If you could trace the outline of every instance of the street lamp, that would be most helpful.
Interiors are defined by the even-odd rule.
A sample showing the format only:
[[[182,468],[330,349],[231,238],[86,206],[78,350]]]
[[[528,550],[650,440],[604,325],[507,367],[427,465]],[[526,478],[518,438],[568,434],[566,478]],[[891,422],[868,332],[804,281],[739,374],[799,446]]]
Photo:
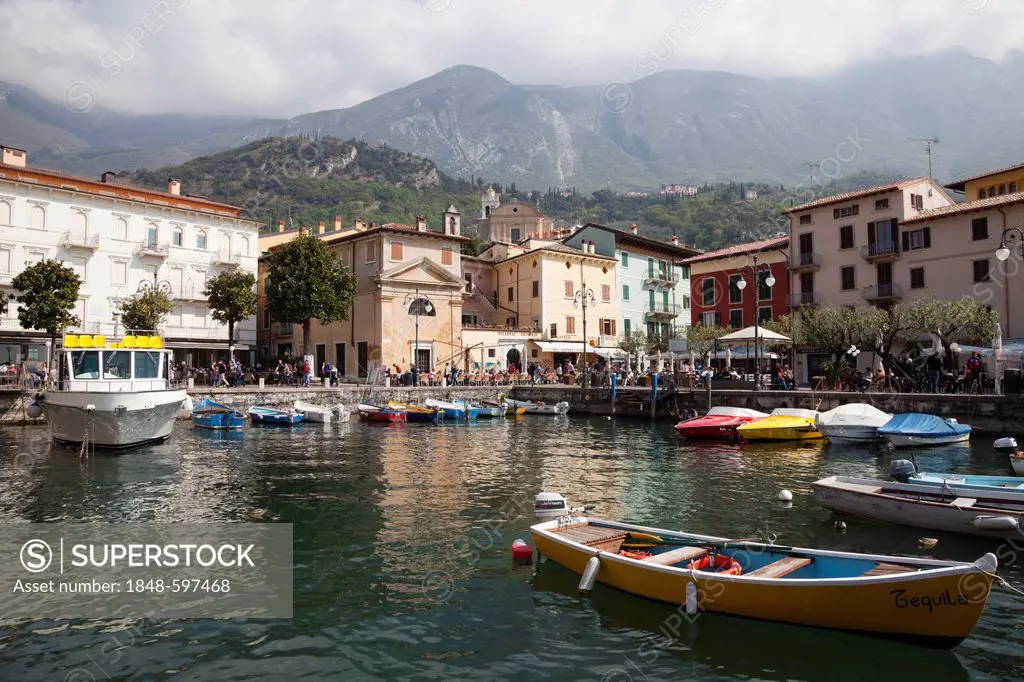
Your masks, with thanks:
[[[754,390],[762,390],[760,368],[758,302],[759,296],[759,286],[757,281],[760,272],[768,272],[763,283],[770,289],[775,285],[776,279],[772,273],[770,264],[764,263],[764,269],[759,268],[758,257],[755,253],[753,257],[753,266],[745,266],[741,268],[741,279],[735,284],[741,292],[746,288],[746,281],[743,275],[749,271],[754,287],[753,296],[754,330],[754,355],[755,381]]]
[[[581,284],[581,289],[575,293],[573,305],[574,309],[582,309],[583,354],[583,389],[587,387],[588,368],[587,353],[587,308],[596,305],[596,298],[592,289],[587,289],[585,283],[583,272],[583,258],[580,262]],[[587,396],[584,391],[584,398]]]
[[[1005,261],[1009,258],[1011,251],[1007,244],[1007,238],[1012,243],[1019,238],[1024,242],[1024,231],[1017,227],[1010,227],[1003,230],[999,247],[994,253],[999,261]]]
[[[410,366],[416,368],[413,372],[414,385],[418,385],[418,381],[419,369],[415,362],[418,349],[419,318],[423,315],[430,316],[434,316],[436,313],[435,309],[428,299],[420,297],[418,287],[414,291],[406,295],[404,305],[408,306],[408,312],[415,317],[415,337],[413,349],[411,356]]]

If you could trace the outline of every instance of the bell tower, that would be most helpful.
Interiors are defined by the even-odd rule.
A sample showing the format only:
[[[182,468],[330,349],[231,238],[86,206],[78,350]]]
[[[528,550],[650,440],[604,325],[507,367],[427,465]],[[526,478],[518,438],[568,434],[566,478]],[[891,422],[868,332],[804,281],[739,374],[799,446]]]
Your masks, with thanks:
[[[443,221],[443,232],[448,235],[457,236],[461,236],[461,216],[456,208],[452,203],[443,214],[442,223]]]

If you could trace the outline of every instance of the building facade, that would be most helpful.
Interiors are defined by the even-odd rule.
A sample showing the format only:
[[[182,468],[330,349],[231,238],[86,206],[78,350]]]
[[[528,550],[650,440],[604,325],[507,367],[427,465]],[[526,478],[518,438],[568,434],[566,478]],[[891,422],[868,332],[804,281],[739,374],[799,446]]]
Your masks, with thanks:
[[[536,206],[515,200],[505,203],[500,203],[500,198],[491,188],[484,193],[481,202],[481,217],[477,222],[477,233],[484,241],[511,244],[517,243],[532,237],[539,238],[552,238],[561,233],[556,230],[552,219],[544,215]]]
[[[683,245],[674,237],[667,243],[640,236],[636,224],[627,232],[588,222],[563,240],[564,244],[577,248],[586,243],[593,243],[596,253],[613,258],[617,261],[615,295],[618,307],[617,329],[621,336],[639,330],[650,336],[671,338],[690,324],[690,274],[688,265],[676,263],[699,254],[697,249]]]
[[[258,224],[242,217],[243,209],[182,193],[181,182],[170,178],[166,192],[105,182],[107,174],[98,180],[71,176],[28,166],[25,151],[0,146],[0,291],[11,294],[11,280],[29,264],[46,259],[60,260],[76,271],[82,281],[76,312],[81,324],[68,332],[103,335],[112,338],[125,331],[114,317],[120,303],[154,282],[169,290],[174,307],[161,330],[167,347],[175,349],[175,360],[195,366],[208,365],[215,357],[227,357],[227,327],[213,320],[203,292],[207,280],[225,269],[237,267],[256,275]],[[16,313],[17,303],[12,301],[10,314],[0,322],[0,362],[43,359],[44,332],[21,329]],[[251,363],[256,343],[255,320],[247,320],[236,327],[236,358]]]

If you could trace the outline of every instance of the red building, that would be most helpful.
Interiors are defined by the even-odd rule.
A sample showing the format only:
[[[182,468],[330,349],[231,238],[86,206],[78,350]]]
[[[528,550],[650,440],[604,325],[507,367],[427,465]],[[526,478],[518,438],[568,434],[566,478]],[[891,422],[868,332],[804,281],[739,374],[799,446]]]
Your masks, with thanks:
[[[734,329],[740,329],[754,324],[756,294],[756,308],[759,321],[776,318],[789,312],[790,285],[786,254],[789,244],[789,236],[775,238],[736,245],[696,256],[677,262],[690,268],[691,302],[691,324],[717,325]],[[754,286],[756,265],[758,286]],[[741,280],[747,283],[743,286],[738,286]]]

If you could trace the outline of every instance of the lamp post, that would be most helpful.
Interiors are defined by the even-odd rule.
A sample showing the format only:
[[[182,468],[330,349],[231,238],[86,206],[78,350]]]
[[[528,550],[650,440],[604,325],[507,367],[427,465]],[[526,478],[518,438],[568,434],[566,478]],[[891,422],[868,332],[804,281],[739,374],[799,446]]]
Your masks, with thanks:
[[[1001,235],[1000,244],[995,253],[996,257],[999,261],[1006,261],[1011,254],[1011,247],[1007,245],[1007,240],[1012,244],[1019,239],[1024,243],[1024,231],[1017,227],[1010,227],[1003,230]]]
[[[431,303],[426,298],[420,297],[418,287],[411,293],[406,295],[404,303],[408,308],[409,314],[413,315],[415,320],[415,331],[414,344],[411,356],[410,366],[415,368],[413,375],[414,385],[418,386],[418,381],[419,369],[416,363],[416,354],[418,350],[418,345],[419,319],[421,315],[434,316],[435,310]]]
[[[585,283],[583,271],[583,261],[582,257],[580,262],[581,284],[581,288],[574,296],[573,308],[582,308],[583,355],[583,389],[587,387],[588,370],[587,351],[587,308],[596,304],[596,298],[592,289],[587,289]],[[584,391],[584,399],[587,395]]]
[[[763,264],[766,268],[760,269],[758,262],[758,256],[753,254],[753,266],[745,266],[741,268],[741,279],[736,285],[742,292],[746,287],[746,281],[743,275],[749,271],[753,285],[754,338],[754,353],[755,381],[754,390],[762,390],[760,366],[759,337],[759,317],[758,312],[759,284],[758,280],[760,272],[768,272],[763,283],[770,289],[775,285],[776,279],[772,273],[770,264]]]
[[[158,280],[157,274],[154,270],[152,283],[145,280],[141,281],[137,289],[137,294],[143,294],[152,291],[163,293],[169,298],[173,293],[173,287],[170,281],[166,280]],[[151,330],[125,330],[128,331],[158,331],[155,329]]]

